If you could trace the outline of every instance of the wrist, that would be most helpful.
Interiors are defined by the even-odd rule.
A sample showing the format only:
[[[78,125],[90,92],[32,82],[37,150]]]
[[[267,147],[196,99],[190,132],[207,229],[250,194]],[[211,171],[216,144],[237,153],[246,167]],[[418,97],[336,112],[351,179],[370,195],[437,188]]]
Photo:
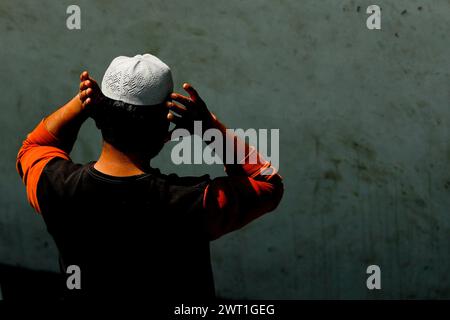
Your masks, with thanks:
[[[209,112],[209,116],[208,118],[204,120],[204,130],[213,129],[217,129],[221,131],[224,131],[224,126],[212,112]]]

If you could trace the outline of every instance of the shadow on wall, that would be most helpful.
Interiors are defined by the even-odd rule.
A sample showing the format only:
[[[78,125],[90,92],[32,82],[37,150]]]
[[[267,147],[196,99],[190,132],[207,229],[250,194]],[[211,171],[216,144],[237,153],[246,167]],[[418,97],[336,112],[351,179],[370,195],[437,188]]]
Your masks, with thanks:
[[[52,272],[35,271],[22,268],[3,265],[0,265],[0,300],[60,300],[62,296],[61,283],[64,280],[60,274]]]
[[[0,264],[0,300],[10,301],[13,300],[19,301],[28,300],[48,300],[59,301],[63,300],[63,287],[66,280],[63,274],[55,272],[39,271]],[[217,300],[222,300],[223,298],[217,297]]]

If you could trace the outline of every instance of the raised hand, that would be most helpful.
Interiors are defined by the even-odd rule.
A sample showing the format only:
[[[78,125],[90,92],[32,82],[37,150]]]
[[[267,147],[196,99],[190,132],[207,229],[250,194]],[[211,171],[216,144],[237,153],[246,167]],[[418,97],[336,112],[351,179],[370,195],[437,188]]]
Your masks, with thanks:
[[[214,115],[209,111],[205,103],[201,98],[196,90],[188,83],[184,83],[183,88],[190,96],[186,96],[176,93],[172,93],[170,97],[174,101],[179,103],[171,102],[167,102],[167,106],[171,111],[168,115],[168,120],[176,125],[175,129],[180,128],[187,129],[193,135],[194,121],[202,121],[202,128],[205,130],[213,126],[215,119]]]
[[[90,105],[91,106],[96,103],[100,101],[100,100],[103,95],[96,81],[90,77],[89,72],[85,71],[80,75],[79,98],[82,104],[83,109]]]

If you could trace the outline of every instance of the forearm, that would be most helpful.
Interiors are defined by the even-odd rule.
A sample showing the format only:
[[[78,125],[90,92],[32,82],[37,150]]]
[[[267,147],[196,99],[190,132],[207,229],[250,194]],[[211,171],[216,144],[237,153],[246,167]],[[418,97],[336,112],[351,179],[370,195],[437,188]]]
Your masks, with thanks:
[[[61,142],[61,146],[65,151],[70,152],[77,137],[80,127],[88,117],[87,113],[84,109],[78,95],[76,95],[73,99],[44,119],[44,122],[47,130],[57,138]]]
[[[207,127],[219,130],[222,136],[223,144],[223,150],[222,154],[219,154],[225,166],[226,172],[230,175],[243,175],[254,178],[264,178],[261,180],[269,180],[275,176],[277,170],[271,166],[270,162],[266,161],[262,155],[257,151],[256,147],[250,145],[240,138],[231,130],[227,130],[226,126],[219,121],[213,114],[212,119]]]
[[[223,235],[238,229],[265,214],[275,209],[281,201],[284,189],[281,179],[273,179],[269,182],[265,181],[258,181],[252,178],[244,176],[230,176],[216,178],[210,183],[205,191],[203,201],[203,205],[206,211],[206,219],[210,240],[215,240]]]
[[[228,130],[207,108],[204,102],[193,87],[187,83],[182,86],[189,94],[189,98],[175,93],[171,95],[171,99],[185,105],[183,107],[172,102],[167,103],[170,110],[182,115],[176,118],[172,113],[167,118],[181,128],[189,130],[191,126],[190,120],[193,121],[194,130],[189,131],[195,133],[195,121],[202,121],[202,128],[205,130],[202,135],[206,143],[211,145],[224,164],[228,176],[217,178],[210,182],[204,191],[203,204],[208,232],[211,240],[218,238],[222,235],[240,228],[251,221],[266,213],[275,209],[279,203],[283,194],[282,178],[277,174],[277,170],[257,152],[255,147],[250,146],[237,136],[232,130]],[[214,129],[216,132],[207,132],[208,129]],[[222,143],[214,141],[219,138]],[[183,119],[188,119],[184,124]]]

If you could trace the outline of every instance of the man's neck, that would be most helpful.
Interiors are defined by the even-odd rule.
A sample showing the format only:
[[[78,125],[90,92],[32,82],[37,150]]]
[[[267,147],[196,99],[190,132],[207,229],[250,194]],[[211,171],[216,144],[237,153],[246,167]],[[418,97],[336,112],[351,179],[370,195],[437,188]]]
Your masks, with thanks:
[[[150,159],[147,157],[141,155],[125,153],[118,150],[108,143],[104,142],[101,154],[97,162],[95,163],[94,168],[99,171],[105,174],[113,176],[120,177],[130,176],[142,174],[148,172],[150,165]]]

